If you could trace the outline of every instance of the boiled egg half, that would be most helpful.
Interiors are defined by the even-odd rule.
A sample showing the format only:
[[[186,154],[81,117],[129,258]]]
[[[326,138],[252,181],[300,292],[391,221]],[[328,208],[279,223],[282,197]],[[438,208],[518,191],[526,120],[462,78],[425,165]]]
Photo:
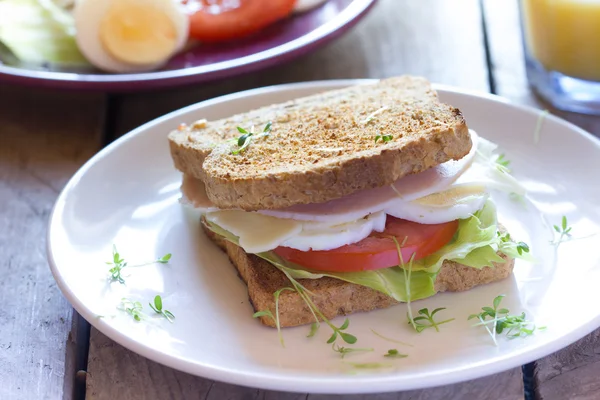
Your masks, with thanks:
[[[76,38],[79,49],[92,64],[105,71],[121,73],[152,70],[162,65],[185,45],[189,28],[189,19],[181,5],[172,0],[78,0],[75,5],[74,14],[76,29]]]

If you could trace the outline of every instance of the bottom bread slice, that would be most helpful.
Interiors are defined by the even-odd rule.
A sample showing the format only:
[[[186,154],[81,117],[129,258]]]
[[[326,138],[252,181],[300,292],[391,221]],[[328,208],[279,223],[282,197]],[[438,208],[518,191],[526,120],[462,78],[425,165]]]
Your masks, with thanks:
[[[397,304],[396,300],[380,292],[370,288],[327,277],[319,279],[303,279],[298,281],[315,295],[310,297],[325,318],[332,319],[338,316],[384,308]],[[275,315],[274,293],[281,288],[291,286],[290,282],[282,272],[268,262],[252,254],[248,254],[241,248],[211,231],[201,224],[208,237],[226,253],[248,287],[248,294],[255,311],[270,310]],[[494,263],[494,267],[487,267],[480,269],[470,267],[451,261],[445,261],[435,281],[435,290],[439,292],[450,291],[465,291],[479,285],[486,284],[506,278],[511,274],[514,266],[514,259],[498,253],[506,261],[502,263]],[[290,291],[283,291],[279,298],[280,327],[289,327],[307,324],[314,322],[313,314],[298,293]],[[259,321],[268,326],[275,327],[274,321],[268,317],[261,317]]]

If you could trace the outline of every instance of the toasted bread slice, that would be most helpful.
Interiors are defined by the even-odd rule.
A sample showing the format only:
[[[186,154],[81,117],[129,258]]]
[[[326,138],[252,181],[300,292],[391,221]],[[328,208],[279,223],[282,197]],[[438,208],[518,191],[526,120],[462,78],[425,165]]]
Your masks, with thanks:
[[[406,175],[422,171],[452,159],[460,159],[468,153],[472,145],[467,126],[459,110],[440,102],[429,82],[422,78],[405,76],[383,80],[375,84],[361,85],[311,96],[282,104],[274,105],[213,122],[203,123],[170,133],[169,138],[172,156],[176,167],[183,172],[204,181],[209,199],[220,208],[238,208],[246,210],[273,209],[299,204],[326,202],[360,190],[387,185]],[[238,154],[231,153],[239,147],[230,141],[239,137],[238,126],[248,129],[253,125],[259,133],[269,120],[273,122],[270,135],[253,140],[245,150]],[[386,141],[375,138],[387,134]]]
[[[315,294],[312,299],[321,312],[329,319],[357,312],[364,312],[399,304],[396,300],[380,292],[370,288],[327,277],[314,280],[299,280],[307,289]],[[248,254],[241,248],[210,231],[202,224],[204,230],[211,240],[224,250],[248,287],[249,299],[256,311],[269,310],[275,314],[274,293],[279,289],[290,286],[290,282],[281,271],[266,261],[252,254]],[[486,268],[478,269],[447,261],[443,265],[435,283],[435,289],[440,292],[449,291],[465,291],[479,285],[486,284],[506,278],[511,274],[514,266],[514,259],[498,254],[506,261],[502,264],[494,263],[494,268]],[[281,327],[289,327],[307,324],[314,322],[314,318],[309,308],[296,292],[284,291],[279,298],[279,315]],[[265,325],[275,327],[274,321],[267,317],[260,317],[261,322]]]

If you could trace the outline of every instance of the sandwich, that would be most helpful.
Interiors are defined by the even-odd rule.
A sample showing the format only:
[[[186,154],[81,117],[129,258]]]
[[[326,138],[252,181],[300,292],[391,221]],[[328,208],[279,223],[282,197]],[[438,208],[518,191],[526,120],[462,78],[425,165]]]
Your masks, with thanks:
[[[490,196],[492,189],[523,196],[525,190],[510,174],[505,161],[496,151],[497,146],[470,130],[460,110],[443,103],[425,78],[403,76],[314,95],[213,121],[200,120],[168,133],[169,145],[175,167],[182,172],[181,203],[199,210],[202,227],[210,239],[226,253],[248,287],[248,296],[262,324],[279,328],[330,320],[335,317],[408,303],[446,291],[463,291],[509,277],[516,258],[529,258],[528,245],[515,241],[497,220],[496,208]]]

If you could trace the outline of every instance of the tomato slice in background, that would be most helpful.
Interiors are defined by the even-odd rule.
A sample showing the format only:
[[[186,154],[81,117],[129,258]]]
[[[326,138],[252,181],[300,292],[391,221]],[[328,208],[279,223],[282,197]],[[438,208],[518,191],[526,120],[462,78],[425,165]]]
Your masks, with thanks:
[[[214,43],[243,37],[256,32],[275,22],[288,16],[293,10],[296,0],[183,0],[190,14],[190,36],[203,42]]]
[[[415,253],[414,260],[420,259],[434,253],[450,241],[458,228],[458,221],[429,225],[412,222],[387,216],[385,232],[374,232],[368,237],[359,242],[332,250],[324,251],[302,251],[285,247],[277,247],[274,252],[284,259],[310,269],[322,271],[337,272],[353,272],[367,270],[373,270],[395,266],[401,264],[396,245],[391,236],[396,237],[398,243],[402,245],[401,252],[404,263],[408,263],[411,256]]]

